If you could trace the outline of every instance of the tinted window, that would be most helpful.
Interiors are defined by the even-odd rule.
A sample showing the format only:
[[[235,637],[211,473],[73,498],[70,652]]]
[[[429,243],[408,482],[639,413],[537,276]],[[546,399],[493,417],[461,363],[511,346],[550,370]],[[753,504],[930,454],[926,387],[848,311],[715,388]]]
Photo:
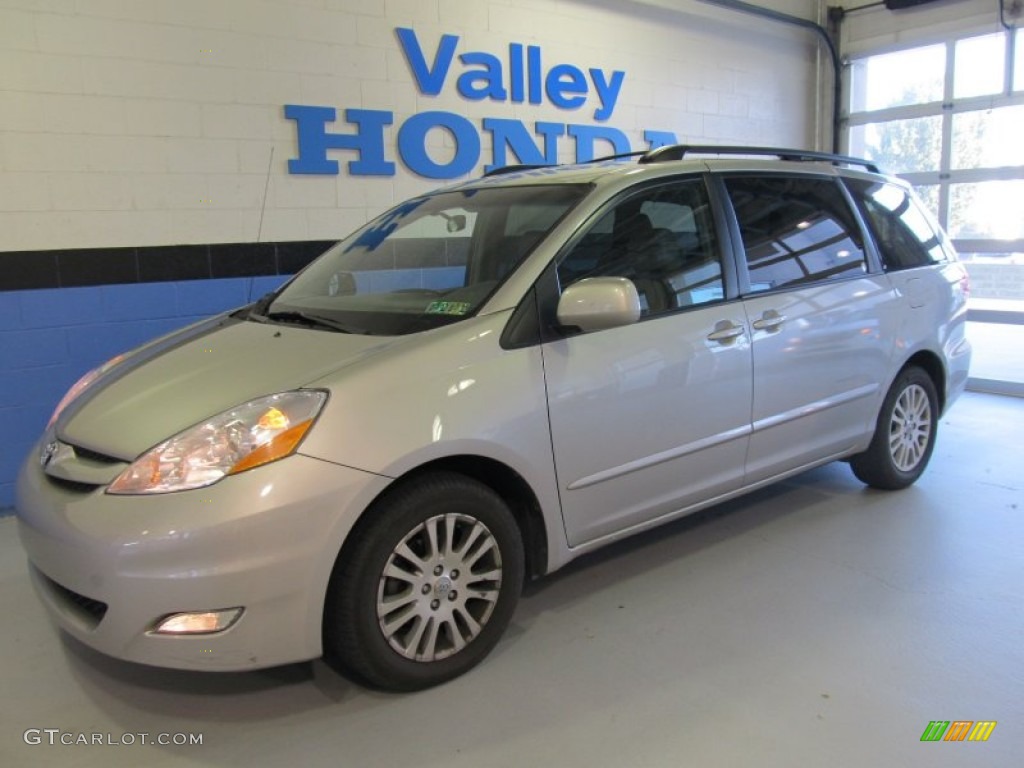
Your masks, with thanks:
[[[638,288],[643,315],[654,315],[680,308],[722,299],[724,295],[721,268],[708,197],[703,180],[690,180],[651,188],[619,200],[590,227],[558,264],[558,278],[562,287],[585,277],[614,276],[630,278]]]
[[[769,177],[729,177],[725,181],[737,218],[745,250],[751,291],[760,291],[863,274],[866,270],[866,262],[857,227],[840,188],[833,179],[773,176]]]
[[[847,183],[871,230],[879,249],[883,262],[887,269],[906,269],[945,261],[946,257],[940,240],[919,202],[906,189],[893,184],[850,179]]]

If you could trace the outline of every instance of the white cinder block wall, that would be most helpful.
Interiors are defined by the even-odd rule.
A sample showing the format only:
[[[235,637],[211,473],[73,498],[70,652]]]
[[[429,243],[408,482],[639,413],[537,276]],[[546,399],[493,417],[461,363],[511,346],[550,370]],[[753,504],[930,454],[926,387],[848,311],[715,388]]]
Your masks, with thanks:
[[[0,448],[0,510],[14,502],[14,477],[62,393],[82,374],[109,357],[194,319],[241,304],[271,288],[320,246],[314,242],[338,239],[394,203],[445,182],[416,176],[397,154],[396,136],[409,117],[429,111],[451,112],[472,124],[482,146],[474,175],[493,159],[485,118],[519,120],[532,131],[537,121],[621,129],[633,149],[646,148],[644,129],[668,131],[685,142],[774,144],[813,148],[818,125],[817,39],[808,31],[684,0],[0,0],[0,418],[8,433]],[[463,52],[485,52],[497,58],[508,78],[510,44],[540,47],[545,71],[555,64],[626,73],[613,112],[607,121],[594,120],[594,93],[578,108],[462,98],[455,89]],[[289,174],[288,161],[297,157],[296,122],[285,118],[285,104],[334,108],[340,118],[328,131],[352,133],[342,117],[346,108],[393,112],[382,139],[386,160],[395,163],[394,176],[352,176],[347,167],[353,151],[328,152],[341,166],[338,175]],[[429,66],[444,34],[460,38],[447,79],[437,97],[421,94],[396,35],[396,27],[413,28]],[[456,148],[447,130],[426,133],[427,156],[435,163],[449,163]],[[761,0],[767,6],[810,20],[818,14],[818,0]],[[560,161],[575,159],[574,140],[563,134],[557,146]]]
[[[458,52],[485,51],[504,59],[511,42],[542,46],[544,62],[625,71],[621,95],[609,124],[624,131],[639,150],[644,128],[673,131],[681,140],[813,146],[816,41],[810,33],[686,0],[671,3],[547,0],[0,0],[0,251],[255,241],[272,147],[274,151],[261,238],[268,241],[337,238],[393,202],[439,182],[418,179],[399,163],[395,178],[351,178],[345,173],[322,177],[289,175],[286,162],[296,153],[295,123],[282,115],[285,103],[320,106],[393,110],[396,119],[384,138],[393,161],[395,128],[417,111],[444,110],[461,113],[478,126],[484,116],[592,124],[593,95],[582,110],[464,100],[456,91],[457,60],[439,97],[420,95],[393,30],[414,27],[429,57],[444,33],[460,36]],[[813,19],[814,1],[764,4]],[[562,138],[561,159],[572,159],[571,139]],[[489,156],[488,132],[480,131],[484,148],[478,170]],[[435,145],[431,156],[443,162],[445,147]],[[338,151],[330,157],[344,161],[352,154]]]

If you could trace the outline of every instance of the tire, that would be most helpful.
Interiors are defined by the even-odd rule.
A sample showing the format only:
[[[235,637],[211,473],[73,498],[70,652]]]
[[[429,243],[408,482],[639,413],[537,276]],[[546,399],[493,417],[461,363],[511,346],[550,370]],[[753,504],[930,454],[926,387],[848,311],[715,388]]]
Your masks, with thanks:
[[[867,450],[850,458],[850,465],[856,477],[869,486],[885,490],[898,490],[913,484],[923,472],[929,462],[934,446],[938,421],[938,400],[934,383],[925,371],[916,367],[908,367],[899,374],[886,396],[880,411],[872,440]]]
[[[393,691],[412,691],[431,687],[457,677],[475,666],[491,651],[509,624],[523,586],[524,556],[520,531],[506,503],[491,488],[460,474],[446,472],[421,476],[397,488],[368,510],[334,568],[325,606],[323,639],[326,660],[345,676],[371,688]]]

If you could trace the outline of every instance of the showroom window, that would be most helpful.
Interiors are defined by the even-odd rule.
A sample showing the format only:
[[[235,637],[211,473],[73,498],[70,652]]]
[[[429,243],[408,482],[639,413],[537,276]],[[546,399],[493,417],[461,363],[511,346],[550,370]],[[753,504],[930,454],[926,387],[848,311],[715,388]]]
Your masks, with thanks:
[[[860,55],[849,62],[849,98],[845,137],[849,153],[875,161],[883,170],[900,175],[914,186],[925,204],[947,231],[972,277],[968,335],[975,347],[971,384],[976,388],[1024,395],[1024,131],[1024,36],[1021,31],[1001,30],[988,34],[963,34],[941,43]]]

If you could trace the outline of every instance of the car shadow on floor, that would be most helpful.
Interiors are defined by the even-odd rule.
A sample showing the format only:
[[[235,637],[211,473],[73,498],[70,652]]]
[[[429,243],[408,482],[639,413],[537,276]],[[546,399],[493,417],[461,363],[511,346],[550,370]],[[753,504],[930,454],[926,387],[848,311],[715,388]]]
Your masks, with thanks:
[[[61,632],[64,655],[73,678],[98,707],[129,729],[140,727],[139,718],[177,716],[222,723],[272,721],[301,713],[339,706],[362,710],[382,705],[400,695],[370,691],[343,678],[321,660],[246,672],[204,672],[157,668],[107,657]],[[609,588],[624,579],[641,578],[668,562],[685,560],[703,551],[738,538],[788,516],[831,505],[835,498],[873,494],[852,478],[844,464],[831,464],[615,543],[584,556],[551,575],[527,585],[512,625],[493,653],[496,657],[510,652],[538,617]]]
[[[834,462],[767,486],[740,497],[715,505],[616,542],[584,555],[553,574],[526,584],[517,616],[517,620],[529,621],[534,603],[542,604],[547,611],[572,602],[586,593],[598,592],[622,580],[640,576],[669,562],[680,561],[706,550],[769,526],[779,520],[808,510],[818,505],[831,506],[837,496],[869,498],[882,492],[871,490],[855,479],[845,463]]]
[[[120,710],[139,710],[160,715],[187,713],[188,717],[221,722],[248,721],[277,718],[337,703],[369,692],[337,674],[322,660],[298,663],[251,671],[211,672],[159,668],[113,658],[93,650],[68,634],[60,632],[64,655],[73,676],[99,707],[116,716]],[[231,705],[243,700],[247,703],[241,709]],[[388,694],[371,694],[375,698],[387,698]]]

